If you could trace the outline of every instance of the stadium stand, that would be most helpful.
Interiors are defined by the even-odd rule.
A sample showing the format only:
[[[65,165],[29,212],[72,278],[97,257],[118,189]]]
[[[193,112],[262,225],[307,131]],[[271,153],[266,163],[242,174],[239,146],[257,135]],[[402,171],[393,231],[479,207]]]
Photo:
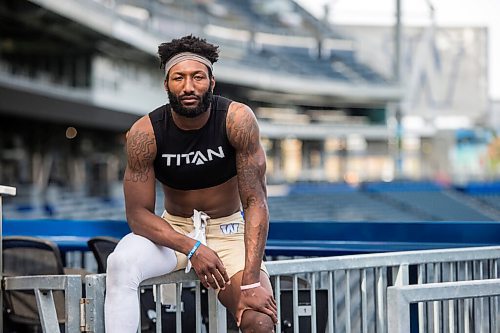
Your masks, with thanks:
[[[365,194],[357,191],[352,192],[321,194],[305,194],[301,195],[297,194],[284,197],[269,197],[269,205],[271,220],[327,221],[371,221],[390,220],[409,221],[418,219],[418,215],[414,215],[407,213],[403,210],[380,201],[371,198]]]
[[[487,214],[481,206],[466,196],[460,196],[456,189],[445,188],[433,183],[425,182],[417,183],[394,182],[390,184],[367,184],[364,186],[365,190],[372,193],[382,201],[390,202],[394,205],[398,205],[403,209],[420,215],[420,217],[426,220],[447,221],[485,221],[498,219],[499,214],[491,215]]]
[[[269,196],[270,221],[441,221],[488,221],[500,219],[500,212],[496,198],[500,197],[500,192],[486,186],[487,194],[478,194],[479,189],[469,193],[463,191],[463,187],[444,187],[432,182],[394,182],[390,183],[366,183],[356,188],[344,183],[299,183],[288,186],[283,195]],[[125,207],[120,184],[116,184],[111,197],[90,197],[83,193],[69,193],[52,186],[50,191],[51,197],[46,203],[22,195],[24,191],[31,192],[29,188],[19,189],[20,197],[5,198],[4,209],[5,219],[38,219],[43,218],[85,220],[125,220]],[[163,202],[160,189],[157,193],[157,214],[162,214],[162,209],[158,203]]]

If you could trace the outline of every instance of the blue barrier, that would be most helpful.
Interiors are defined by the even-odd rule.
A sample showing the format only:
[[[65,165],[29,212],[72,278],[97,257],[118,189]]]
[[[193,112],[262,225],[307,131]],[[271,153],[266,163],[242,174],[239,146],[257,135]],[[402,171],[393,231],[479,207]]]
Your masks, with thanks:
[[[54,242],[64,251],[69,251],[76,250],[83,251],[88,250],[87,245],[87,240],[96,236],[105,236],[121,238],[131,231],[126,221],[104,220],[64,220],[50,219],[28,220],[17,220],[4,219],[3,224],[3,235],[6,236],[16,235],[38,237],[50,240]]]
[[[500,223],[488,221],[466,222],[459,221],[451,222],[436,221],[422,222],[306,222],[281,221],[271,223],[266,250],[268,255],[331,255],[354,254],[414,250],[500,245]]]
[[[456,187],[457,189],[458,190],[470,195],[487,194],[500,194],[500,181],[493,181],[489,182],[470,182],[466,185]]]
[[[422,222],[309,222],[280,221],[271,222],[266,250],[267,255],[334,255],[429,249],[500,245],[500,223],[479,221],[475,222],[444,222],[440,221]],[[106,220],[94,221],[45,219],[47,220],[4,220],[3,227],[4,236],[17,235],[40,237],[54,241],[63,251],[78,250],[87,250],[87,240],[96,236],[107,236],[120,238],[131,231],[125,221],[114,221]]]

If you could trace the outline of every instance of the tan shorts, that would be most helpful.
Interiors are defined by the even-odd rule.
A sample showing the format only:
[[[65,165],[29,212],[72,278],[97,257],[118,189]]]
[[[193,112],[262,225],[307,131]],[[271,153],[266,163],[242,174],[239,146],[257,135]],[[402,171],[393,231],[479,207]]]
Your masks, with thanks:
[[[243,270],[245,266],[244,220],[240,211],[229,216],[215,219],[209,219],[206,228],[206,232],[207,246],[217,253],[224,265],[230,278],[238,272]],[[165,211],[162,217],[178,232],[186,235],[195,229],[191,218],[186,218],[172,215]],[[176,251],[177,261],[176,270],[184,269],[187,265],[187,255]],[[263,261],[261,265],[261,270],[268,274]]]

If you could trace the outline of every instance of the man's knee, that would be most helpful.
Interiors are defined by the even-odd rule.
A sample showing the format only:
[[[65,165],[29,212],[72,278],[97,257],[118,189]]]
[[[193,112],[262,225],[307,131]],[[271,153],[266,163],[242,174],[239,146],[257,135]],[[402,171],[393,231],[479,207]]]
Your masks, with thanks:
[[[108,256],[107,261],[107,273],[114,273],[119,272],[126,269],[128,267],[130,267],[131,262],[126,253],[121,252],[117,252],[115,251]]]
[[[127,253],[123,251],[115,251],[108,256],[107,261],[107,280],[112,280],[113,283],[117,283],[119,284],[124,283],[128,284],[131,283],[134,285],[140,283],[140,269],[138,263],[136,263],[132,256]]]
[[[270,316],[260,312],[250,310],[246,310],[243,314],[241,322],[240,329],[243,333],[267,333],[274,332],[274,324]]]

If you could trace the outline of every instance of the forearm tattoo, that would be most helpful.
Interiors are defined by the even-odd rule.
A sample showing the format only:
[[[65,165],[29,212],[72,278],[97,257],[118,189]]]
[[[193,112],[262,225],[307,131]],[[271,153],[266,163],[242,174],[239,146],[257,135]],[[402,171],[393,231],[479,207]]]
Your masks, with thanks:
[[[135,131],[137,132],[130,133],[127,142],[128,165],[129,172],[127,172],[126,181],[139,182],[146,182],[148,179],[148,171],[151,164],[155,157],[154,147],[155,141],[154,137],[150,134],[145,132]]]
[[[236,151],[236,164],[240,196],[244,212],[246,226],[244,239],[246,249],[244,278],[253,281],[259,278],[260,266],[264,251],[268,228],[268,211],[266,198],[265,175],[265,154],[260,144],[258,124],[251,111],[243,107],[232,112],[228,113],[227,124],[228,136]]]

